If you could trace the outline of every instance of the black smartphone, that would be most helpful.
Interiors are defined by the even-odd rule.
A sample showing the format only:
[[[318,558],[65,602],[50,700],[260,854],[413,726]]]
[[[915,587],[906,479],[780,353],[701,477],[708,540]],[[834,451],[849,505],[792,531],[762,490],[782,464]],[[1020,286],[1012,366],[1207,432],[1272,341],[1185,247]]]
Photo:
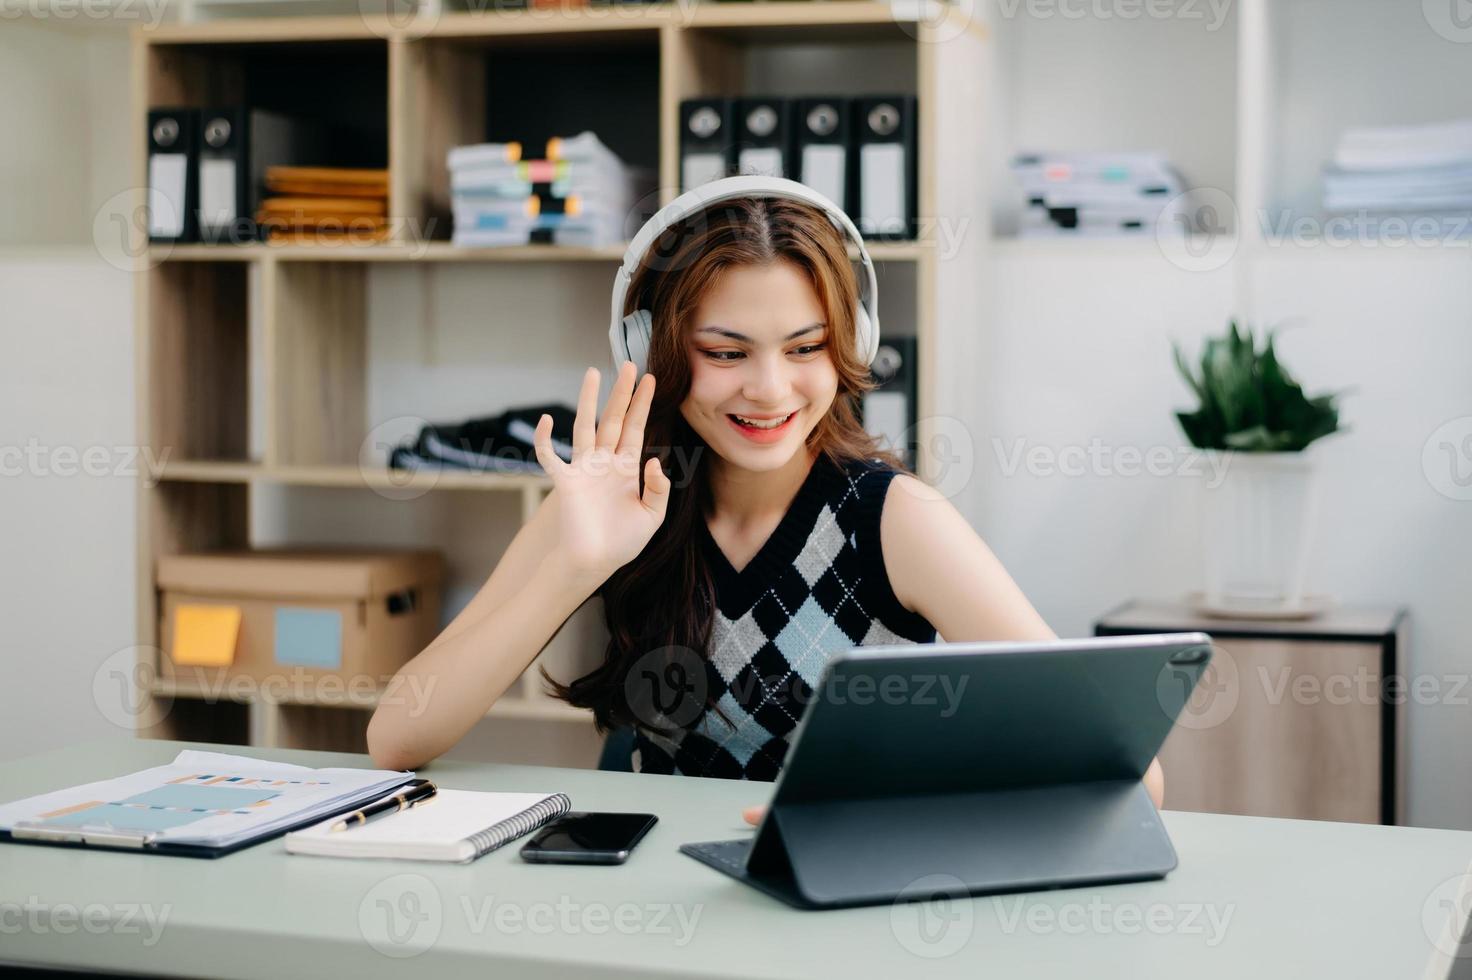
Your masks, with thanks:
[[[656,815],[643,813],[569,812],[545,826],[520,849],[523,860],[542,863],[592,864],[622,864],[634,847],[657,821]]]

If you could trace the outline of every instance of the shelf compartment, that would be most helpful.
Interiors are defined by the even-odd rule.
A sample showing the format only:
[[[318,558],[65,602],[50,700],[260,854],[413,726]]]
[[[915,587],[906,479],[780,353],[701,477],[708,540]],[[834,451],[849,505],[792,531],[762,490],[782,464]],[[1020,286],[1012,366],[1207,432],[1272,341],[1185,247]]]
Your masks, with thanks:
[[[161,720],[145,733],[144,737],[240,746],[252,746],[252,709],[250,705],[226,701],[202,700],[172,697],[155,686],[153,693]]]
[[[147,380],[141,387],[147,400],[148,442],[160,457],[245,462],[249,454],[249,270],[245,264],[182,262],[160,265],[148,271]]]
[[[270,401],[268,459],[273,465],[340,464],[355,462],[367,434],[366,397],[367,337],[365,299],[366,270],[360,265],[338,263],[311,265],[274,264],[268,276],[267,300],[271,315],[267,338]]]
[[[1472,117],[1472,87],[1468,87],[1468,50],[1454,17],[1459,5],[1412,5],[1379,3],[1372,0],[1297,0],[1288,4],[1265,4],[1260,26],[1265,36],[1254,40],[1267,52],[1264,86],[1257,119],[1262,146],[1263,200],[1248,203],[1263,210],[1254,232],[1269,241],[1282,237],[1334,242],[1334,233],[1324,239],[1321,169],[1331,161],[1340,135],[1349,127],[1415,125]],[[1374,245],[1375,236],[1354,233],[1343,240]],[[1307,236],[1294,226],[1296,219],[1314,218]],[[1414,251],[1436,251],[1419,246]]]
[[[496,35],[422,39],[395,46],[393,56],[394,121],[392,211],[404,218],[400,242],[442,241],[451,238],[451,193],[446,156],[452,147],[487,142],[522,141],[524,159],[542,159],[547,138],[591,130],[626,164],[655,172],[658,165],[660,48],[657,24],[640,28],[584,35],[572,31],[515,41]],[[618,92],[618,99],[589,99],[588,92]],[[536,101],[522,97],[532,87],[538,92]],[[651,214],[657,207],[657,200],[645,209]]]
[[[148,107],[245,108],[289,117],[310,135],[311,143],[260,161],[265,166],[280,164],[382,169],[388,168],[388,44],[379,38],[351,41],[256,41],[247,29],[227,43],[160,43],[157,38],[143,47],[144,71],[143,97]],[[221,235],[248,243],[258,234],[253,223],[255,205],[266,196],[264,172],[251,172],[246,211]],[[223,251],[204,251],[202,246],[176,245],[179,255],[212,261],[227,257]],[[153,246],[153,254],[174,255],[169,246]],[[146,171],[146,155],[138,161],[139,173]]]
[[[1161,151],[1181,173],[1188,188],[1215,188],[1236,197],[1238,5],[1231,5],[1218,23],[1214,12],[1203,7],[1200,17],[1114,19],[1017,16],[995,20],[995,74],[985,110],[992,118],[985,152],[996,236],[1016,238],[1024,205],[1024,195],[1009,166],[1018,152]]]
[[[707,98],[919,95],[921,50],[914,38],[914,24],[905,29],[891,18],[867,24],[835,24],[812,36],[801,31],[755,27],[743,21],[738,10],[698,8],[694,11],[690,28],[665,33],[663,56],[666,73],[661,122],[661,182],[671,200],[680,188],[680,104],[687,99]],[[891,257],[917,257],[926,246],[901,241]],[[919,200],[924,202],[927,161],[923,152],[918,159]],[[919,124],[924,127],[927,109],[922,98],[918,105]],[[791,7],[821,7],[827,4],[795,4]]]
[[[219,44],[161,43],[157,38],[147,47],[146,92],[148,107],[245,104],[251,108],[284,113],[324,126],[332,137],[326,150],[334,166],[387,167],[388,45],[382,40],[253,43],[247,30],[234,39]]]

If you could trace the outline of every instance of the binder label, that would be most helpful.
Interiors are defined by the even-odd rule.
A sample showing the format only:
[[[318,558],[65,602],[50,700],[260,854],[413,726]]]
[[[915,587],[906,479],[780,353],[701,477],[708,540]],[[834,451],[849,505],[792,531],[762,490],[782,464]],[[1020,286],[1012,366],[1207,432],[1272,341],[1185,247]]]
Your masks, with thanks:
[[[149,159],[148,219],[150,236],[164,238],[178,237],[183,235],[186,210],[186,190],[188,159],[185,154],[152,154]]]
[[[199,175],[200,210],[201,222],[205,227],[212,229],[228,228],[236,219],[236,163],[231,159],[205,159],[200,162]]]
[[[827,197],[840,208],[845,207],[845,147],[835,144],[814,144],[803,147],[801,164],[802,182]]]
[[[881,233],[905,233],[907,226],[905,199],[906,182],[905,147],[899,143],[881,143],[862,146],[860,154],[860,168],[862,176],[860,191],[861,231],[866,234]]]

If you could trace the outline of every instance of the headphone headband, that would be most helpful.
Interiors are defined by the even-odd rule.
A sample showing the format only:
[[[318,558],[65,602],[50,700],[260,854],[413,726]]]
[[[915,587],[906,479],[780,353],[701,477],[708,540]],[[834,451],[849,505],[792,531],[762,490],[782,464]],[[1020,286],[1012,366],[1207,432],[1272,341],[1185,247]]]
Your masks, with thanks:
[[[623,309],[634,276],[648,251],[664,232],[686,218],[723,201],[749,197],[790,199],[803,202],[820,209],[857,249],[863,269],[856,322],[859,353],[865,364],[872,363],[879,347],[879,327],[877,303],[877,277],[872,260],[858,230],[843,210],[821,193],[799,182],[779,177],[746,175],[715,180],[685,192],[650,218],[630,242],[616,276],[612,296],[610,337],[616,369],[624,359],[639,360],[647,351],[631,340]],[[639,310],[626,319],[636,319]],[[639,369],[643,371],[648,366],[640,362]]]

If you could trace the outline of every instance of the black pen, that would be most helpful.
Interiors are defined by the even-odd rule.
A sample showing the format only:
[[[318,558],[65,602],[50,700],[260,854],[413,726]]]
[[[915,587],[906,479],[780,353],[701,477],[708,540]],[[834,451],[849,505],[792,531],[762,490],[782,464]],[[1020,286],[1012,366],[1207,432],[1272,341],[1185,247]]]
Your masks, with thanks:
[[[397,793],[347,815],[329,827],[329,832],[342,831],[354,826],[360,826],[381,815],[396,812],[424,802],[434,797],[438,788],[428,779],[416,779],[407,784]]]

